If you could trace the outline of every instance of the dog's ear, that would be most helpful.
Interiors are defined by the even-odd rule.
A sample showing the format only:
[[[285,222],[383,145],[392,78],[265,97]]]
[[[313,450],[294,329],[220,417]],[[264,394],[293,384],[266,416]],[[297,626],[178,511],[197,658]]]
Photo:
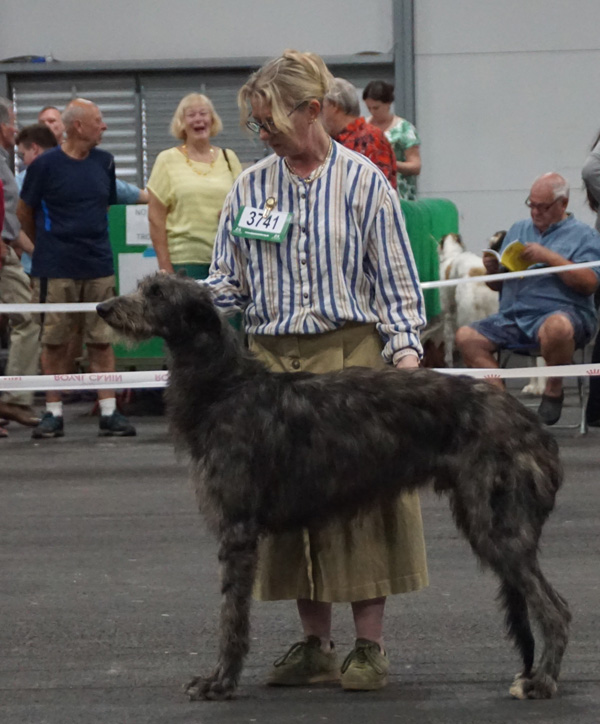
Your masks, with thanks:
[[[147,292],[148,296],[160,299],[166,299],[163,287],[158,279],[154,281],[151,281],[147,288]]]
[[[219,334],[221,331],[221,319],[211,299],[207,295],[203,295],[199,299],[198,295],[188,300],[184,312],[186,325],[197,331],[203,331],[209,334]]]

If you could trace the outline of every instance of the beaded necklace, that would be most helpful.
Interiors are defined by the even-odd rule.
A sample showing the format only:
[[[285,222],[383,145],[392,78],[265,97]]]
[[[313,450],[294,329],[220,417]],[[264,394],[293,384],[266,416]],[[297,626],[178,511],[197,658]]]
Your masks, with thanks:
[[[193,172],[200,176],[204,176],[208,175],[211,171],[215,163],[217,157],[215,153],[215,150],[211,145],[210,150],[210,155],[212,159],[208,164],[209,168],[205,171],[201,171],[193,165],[192,161],[189,157],[187,149],[187,145],[184,144],[182,147],[183,154],[187,164]],[[205,162],[195,162],[198,163],[207,163]]]

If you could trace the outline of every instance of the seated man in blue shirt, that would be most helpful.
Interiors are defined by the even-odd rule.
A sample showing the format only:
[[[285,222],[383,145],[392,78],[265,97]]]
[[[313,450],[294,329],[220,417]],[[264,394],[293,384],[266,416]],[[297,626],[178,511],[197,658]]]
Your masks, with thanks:
[[[596,329],[596,313],[592,296],[599,286],[600,268],[586,268],[567,272],[528,277],[490,284],[493,289],[501,290],[499,312],[469,327],[462,327],[457,331],[456,342],[468,367],[498,368],[494,354],[498,349],[537,346],[547,365],[571,364],[574,350],[590,341]],[[518,222],[511,227],[504,240],[502,250],[513,241],[519,240],[527,246],[520,257],[533,266],[560,266],[600,260],[600,234],[568,213],[569,183],[557,173],[546,173],[533,183],[526,204],[530,209],[532,218]],[[560,419],[563,399],[562,378],[548,378],[538,413],[543,422],[550,426]],[[497,260],[486,255],[484,261],[488,274],[504,271]]]

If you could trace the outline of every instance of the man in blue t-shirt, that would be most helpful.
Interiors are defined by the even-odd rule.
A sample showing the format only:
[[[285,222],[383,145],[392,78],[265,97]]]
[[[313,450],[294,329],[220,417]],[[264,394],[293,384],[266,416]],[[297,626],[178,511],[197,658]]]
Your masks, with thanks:
[[[76,99],[69,104],[63,116],[67,137],[62,146],[47,151],[32,162],[28,169],[21,193],[18,214],[24,230],[35,242],[32,264],[34,299],[43,303],[99,302],[114,296],[115,288],[113,261],[108,232],[107,207],[116,202],[114,159],[110,153],[96,148],[106,128],[99,108],[88,100]],[[71,363],[68,347],[78,323],[70,313],[48,313],[43,316],[42,342],[43,348],[42,363],[45,374],[68,374]],[[84,341],[88,349],[90,372],[112,372],[115,368],[110,329],[94,312],[84,315]],[[100,435],[135,436],[135,428],[117,411],[114,391],[99,390],[100,416]],[[64,434],[61,392],[49,390],[46,395],[46,413],[31,435],[35,438],[58,437]]]
[[[490,284],[493,289],[502,289],[499,312],[469,327],[460,327],[455,338],[467,367],[498,368],[495,351],[504,348],[538,348],[547,365],[571,364],[574,350],[590,342],[596,328],[596,315],[593,296],[599,284],[600,268],[587,268],[539,276],[532,276]],[[517,239],[526,245],[520,257],[531,266],[561,266],[600,260],[600,234],[568,213],[569,183],[557,173],[547,173],[535,180],[526,201],[532,218],[513,224],[505,237],[501,251]],[[564,396],[561,378],[549,377],[538,412],[542,421],[550,426],[560,418]],[[485,255],[484,263],[489,274],[505,271],[496,258]]]
[[[141,189],[136,186],[121,179],[116,178],[116,188],[117,204],[130,205],[148,203],[148,193],[146,189]],[[38,113],[38,123],[43,124],[48,127],[56,139],[58,145],[63,144],[65,128],[60,110],[54,106],[46,106]]]

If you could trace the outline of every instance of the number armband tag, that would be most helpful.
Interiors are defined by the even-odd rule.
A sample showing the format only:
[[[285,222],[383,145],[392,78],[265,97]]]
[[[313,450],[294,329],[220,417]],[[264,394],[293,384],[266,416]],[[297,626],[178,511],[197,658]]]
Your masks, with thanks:
[[[264,240],[269,242],[280,243],[285,239],[292,217],[291,212],[277,211],[273,210],[266,217],[263,209],[256,208],[248,206],[242,206],[237,214],[232,231],[233,235],[250,239]]]

